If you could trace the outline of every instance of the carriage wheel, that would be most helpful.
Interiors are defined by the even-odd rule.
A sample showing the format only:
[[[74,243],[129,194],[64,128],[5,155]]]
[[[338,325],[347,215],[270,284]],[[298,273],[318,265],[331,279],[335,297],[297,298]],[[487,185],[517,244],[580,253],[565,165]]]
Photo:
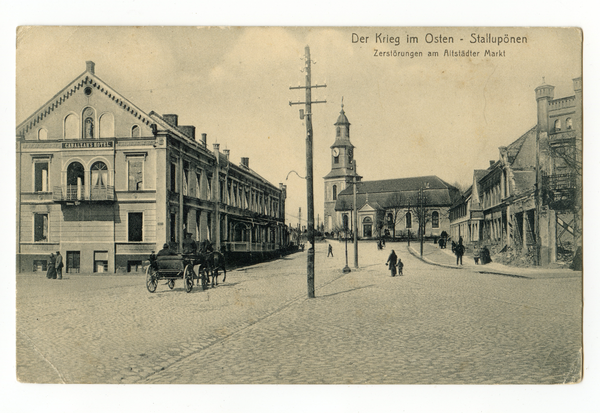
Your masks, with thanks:
[[[204,290],[208,289],[208,274],[206,269],[202,269],[204,270],[201,270],[201,277],[202,289]]]
[[[171,289],[173,289],[175,285],[175,280],[172,280],[172,279],[168,281],[168,287]]]
[[[185,288],[188,293],[192,291],[193,285],[193,268],[190,264],[185,267],[184,274],[184,282]]]
[[[158,276],[155,270],[152,266],[153,265],[149,265],[146,272],[146,284],[147,288],[150,293],[154,293],[156,290],[158,283]]]

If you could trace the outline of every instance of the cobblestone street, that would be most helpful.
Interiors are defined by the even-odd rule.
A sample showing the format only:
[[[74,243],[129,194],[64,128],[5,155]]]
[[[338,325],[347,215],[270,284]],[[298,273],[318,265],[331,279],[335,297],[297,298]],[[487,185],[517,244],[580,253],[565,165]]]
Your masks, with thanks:
[[[143,276],[100,276],[68,275],[62,282],[30,274],[17,276],[17,372],[20,381],[46,383],[328,383],[346,384],[409,383],[568,383],[578,381],[581,368],[581,278],[575,273],[570,277],[527,279],[442,268],[423,263],[408,253],[406,244],[388,244],[386,251],[377,251],[374,244],[360,244],[360,269],[343,276],[343,244],[334,243],[335,258],[326,258],[327,244],[317,244],[316,273],[316,299],[306,299],[306,253],[298,253],[279,260],[229,272],[225,283],[204,292],[196,288],[188,295],[179,281],[173,291],[162,282],[154,295],[146,290]],[[405,263],[404,277],[391,278],[384,263],[393,247]]]

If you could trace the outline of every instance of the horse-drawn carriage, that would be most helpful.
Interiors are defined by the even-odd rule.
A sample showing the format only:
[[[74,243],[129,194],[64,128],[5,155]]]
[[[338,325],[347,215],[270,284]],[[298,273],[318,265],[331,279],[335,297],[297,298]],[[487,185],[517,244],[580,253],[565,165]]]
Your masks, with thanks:
[[[195,279],[198,286],[201,283],[203,291],[208,288],[209,281],[209,277],[212,277],[212,285],[218,284],[218,280],[219,270],[222,269],[224,273],[223,283],[225,281],[226,275],[225,263],[223,255],[218,252],[206,252],[208,253],[187,254],[161,255],[157,256],[153,254],[150,257],[150,263],[146,272],[146,285],[149,292],[153,293],[156,291],[159,281],[166,280],[170,289],[174,289],[175,281],[179,279],[183,280],[185,289],[188,293],[192,291]],[[194,266],[198,266],[198,273],[194,271]]]

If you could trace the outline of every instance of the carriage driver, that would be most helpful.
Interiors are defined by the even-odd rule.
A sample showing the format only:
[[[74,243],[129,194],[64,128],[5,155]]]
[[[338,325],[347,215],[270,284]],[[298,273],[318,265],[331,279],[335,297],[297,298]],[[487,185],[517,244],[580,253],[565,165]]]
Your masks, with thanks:
[[[184,254],[195,254],[197,250],[197,245],[195,241],[191,238],[192,233],[186,233],[185,238],[182,243],[183,253]]]

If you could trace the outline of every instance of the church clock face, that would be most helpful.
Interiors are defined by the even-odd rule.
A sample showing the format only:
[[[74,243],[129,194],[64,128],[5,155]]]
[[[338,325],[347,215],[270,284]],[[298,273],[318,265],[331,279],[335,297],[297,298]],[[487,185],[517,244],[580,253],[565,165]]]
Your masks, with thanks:
[[[333,156],[335,157],[339,156],[339,150],[338,148],[334,148],[333,151]]]

